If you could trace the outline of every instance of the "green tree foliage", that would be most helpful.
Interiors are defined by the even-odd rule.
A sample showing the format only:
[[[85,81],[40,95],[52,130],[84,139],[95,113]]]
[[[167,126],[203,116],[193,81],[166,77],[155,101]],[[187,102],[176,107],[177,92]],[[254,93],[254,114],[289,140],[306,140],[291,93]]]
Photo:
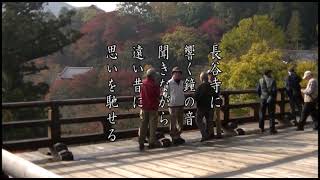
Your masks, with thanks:
[[[209,18],[212,14],[212,10],[210,6],[209,7],[207,2],[191,2],[189,3],[179,3],[178,5],[177,14],[177,18],[178,18],[180,22],[189,27],[191,26],[194,27],[198,27],[201,23]]]
[[[218,17],[224,20],[225,26],[226,24],[227,29],[230,29],[237,25],[240,20],[244,18],[250,17],[257,13],[259,8],[259,2],[214,2],[210,5],[213,10],[213,14]]]
[[[247,54],[241,56],[238,62],[232,61],[227,65],[231,68],[227,71],[222,74],[230,74],[229,78],[224,81],[229,88],[234,89],[243,89],[254,88],[258,80],[266,69],[271,69],[279,87],[283,86],[282,80],[285,75],[287,70],[287,66],[282,62],[282,54],[280,50],[272,49],[265,40],[261,42],[252,44],[252,45]]]
[[[181,26],[177,26],[173,32],[171,33],[167,33],[162,36],[162,43],[164,44],[168,44],[169,46],[169,60],[175,62],[175,65],[179,64],[180,67],[187,67],[187,58],[185,55],[185,46],[188,45],[195,45],[195,53],[194,51],[195,56],[193,58],[192,63],[193,65],[200,64],[207,62],[207,56],[210,52],[210,48],[206,45],[204,40],[196,30],[197,29]]]
[[[287,28],[287,33],[288,45],[292,44],[290,45],[291,48],[299,49],[300,42],[301,42],[303,37],[302,36],[302,30],[300,16],[298,11],[293,11],[292,14],[290,21]]]
[[[62,29],[70,23],[71,12],[65,16],[61,16],[60,19],[56,19],[48,18],[49,14],[42,11],[42,3],[34,2],[21,2],[17,3],[13,2],[7,2],[2,4],[2,6],[5,10],[2,14],[2,71],[5,76],[3,89],[3,93],[2,95],[3,101],[19,101],[38,100],[47,91],[48,87],[45,83],[40,83],[35,85],[30,82],[24,82],[23,79],[24,75],[37,73],[42,70],[38,68],[32,63],[29,62],[36,58],[48,55],[60,50],[65,46],[73,42],[79,38],[79,34],[75,31],[71,29]]]
[[[159,22],[165,26],[168,27],[177,23],[176,21],[177,15],[178,6],[176,5],[179,3],[175,2],[151,2],[150,5],[152,8],[152,13],[153,13],[159,18]]]
[[[281,27],[283,31],[285,31],[290,18],[290,2],[271,2],[273,3],[268,3],[270,4],[269,8],[270,16],[275,23]]]
[[[120,14],[123,15],[132,15],[140,17],[146,20],[151,20],[153,15],[152,15],[151,11],[151,7],[149,2],[120,2],[117,6],[118,9],[117,9]]]
[[[276,48],[280,48],[284,46],[285,42],[285,38],[284,34],[279,27],[277,27],[267,15],[262,15],[256,16],[256,15],[252,17],[244,19],[239,22],[238,26],[223,35],[220,46],[221,48],[221,55],[225,60],[229,60],[233,58],[237,58],[244,54],[246,54],[253,43],[262,42],[260,41],[265,40],[271,47]]]
[[[282,54],[280,50],[274,49],[269,46],[267,41],[261,41],[263,42],[253,43],[247,54],[242,55],[239,59],[235,59],[231,61],[227,62],[221,61],[221,68],[222,72],[220,77],[222,82],[222,87],[225,89],[252,89],[256,88],[258,81],[262,76],[264,70],[269,69],[273,70],[273,77],[275,78],[278,87],[283,87],[283,80],[286,75],[287,71],[287,65],[282,62]],[[252,96],[245,95],[240,97],[242,100],[249,99],[255,99],[256,95]]]
[[[308,70],[312,72],[315,78],[318,78],[318,63],[313,61],[300,59],[301,60],[297,60],[295,64],[294,64],[296,72],[300,77],[303,77],[304,73],[304,72]],[[302,88],[303,87],[306,87],[308,82],[305,80],[304,79],[301,83]]]
[[[6,2],[2,4],[2,80],[2,102],[29,101],[42,99],[48,90],[48,84],[41,82],[36,84],[30,81],[25,81],[24,77],[28,75],[32,75],[48,68],[45,66],[41,67],[37,67],[33,61],[34,59],[52,54],[60,50],[64,47],[76,41],[82,35],[69,27],[70,22],[70,18],[74,12],[73,11],[65,12],[57,19],[51,14],[43,11],[43,2]],[[13,111],[4,111],[6,116],[2,116],[2,121],[21,120],[26,120],[35,118],[44,118],[46,115],[44,108],[29,108],[27,109],[21,109]],[[46,136],[47,128],[41,127],[35,128],[11,129],[6,129],[2,136],[4,140],[10,138],[16,139],[38,137],[42,137]]]

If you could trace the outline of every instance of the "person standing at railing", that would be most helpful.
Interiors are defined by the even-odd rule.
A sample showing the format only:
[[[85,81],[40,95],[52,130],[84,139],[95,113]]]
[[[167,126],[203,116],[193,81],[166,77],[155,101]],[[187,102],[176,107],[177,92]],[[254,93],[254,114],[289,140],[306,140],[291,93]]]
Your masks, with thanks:
[[[195,100],[197,103],[196,121],[197,125],[200,130],[202,137],[201,142],[214,138],[214,128],[213,119],[214,111],[212,107],[211,109],[211,102],[212,96],[215,100],[218,97],[214,90],[210,85],[209,81],[208,80],[208,73],[204,72],[203,71],[200,75],[200,79],[201,83],[196,90],[195,95]],[[204,123],[203,119],[205,117],[206,121]]]
[[[296,74],[293,67],[289,69],[287,78],[285,80],[285,88],[287,95],[288,96],[291,109],[291,119],[294,119],[294,124],[297,125],[298,123],[297,119],[296,118],[301,115],[302,106],[303,102],[303,98],[301,93],[301,89],[300,82],[302,81],[301,77]],[[296,107],[297,109],[299,111],[296,111]]]
[[[166,86],[167,91],[164,92],[164,97],[168,98],[169,100],[168,106],[170,117],[170,135],[172,139],[172,143],[175,145],[179,145],[185,143],[185,140],[181,138],[182,129],[183,125],[184,113],[184,102],[185,104],[184,87],[182,77],[182,72],[179,67],[174,67],[172,70],[172,77],[168,82]]]
[[[272,71],[270,70],[266,70],[263,76],[259,81],[257,89],[258,94],[261,100],[260,102],[259,121],[259,127],[261,130],[261,132],[264,132],[264,121],[267,108],[268,110],[269,117],[270,123],[270,134],[274,134],[278,132],[276,131],[275,126],[275,105],[277,93],[276,81],[274,79],[271,75]]]
[[[303,79],[308,80],[308,83],[306,88],[300,91],[304,94],[304,104],[303,109],[301,115],[300,121],[298,124],[297,130],[304,130],[304,126],[306,122],[307,117],[310,115],[312,116],[313,122],[313,129],[316,130],[318,129],[318,112],[316,109],[316,105],[318,97],[318,84],[317,80],[313,77],[313,75],[311,71],[306,71],[304,74]]]
[[[149,129],[149,147],[151,149],[153,148],[160,147],[160,145],[156,138],[156,132],[158,120],[158,110],[160,99],[160,87],[158,83],[156,81],[157,73],[155,69],[153,68],[149,68],[146,73],[146,77],[143,81],[141,87],[140,98],[141,96],[141,109],[140,114],[141,122],[139,130],[139,148],[141,151],[144,150],[144,142],[146,138],[148,129]],[[149,128],[148,127],[149,124]]]

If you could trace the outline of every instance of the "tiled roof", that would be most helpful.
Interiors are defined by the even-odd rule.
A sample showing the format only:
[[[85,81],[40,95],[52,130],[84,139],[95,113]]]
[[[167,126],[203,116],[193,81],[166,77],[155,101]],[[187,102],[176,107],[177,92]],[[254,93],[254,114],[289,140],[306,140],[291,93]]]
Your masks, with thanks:
[[[67,67],[69,66],[65,67],[63,71],[60,74],[59,72],[58,78],[61,79],[73,79],[73,76],[86,73],[87,72],[94,68],[92,67]]]

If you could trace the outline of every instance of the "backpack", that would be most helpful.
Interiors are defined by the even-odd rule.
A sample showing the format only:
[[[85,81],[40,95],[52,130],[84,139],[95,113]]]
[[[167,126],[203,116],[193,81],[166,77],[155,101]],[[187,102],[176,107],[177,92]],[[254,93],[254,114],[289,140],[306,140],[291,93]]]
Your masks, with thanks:
[[[267,90],[267,96],[268,94],[267,103],[270,103],[274,101],[273,95],[271,91],[272,83],[270,87],[268,87],[264,76],[263,79],[263,83]]]

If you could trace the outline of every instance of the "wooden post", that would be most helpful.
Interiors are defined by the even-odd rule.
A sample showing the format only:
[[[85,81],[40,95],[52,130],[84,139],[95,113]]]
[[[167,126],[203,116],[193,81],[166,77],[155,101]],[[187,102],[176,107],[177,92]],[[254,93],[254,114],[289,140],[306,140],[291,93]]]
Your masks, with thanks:
[[[224,114],[224,121],[228,121],[229,119],[229,94],[227,93],[225,94],[224,95],[224,106],[223,110]]]
[[[224,121],[227,122],[228,122],[230,114],[229,103],[229,93],[226,92],[224,95],[224,106],[223,110],[224,116]],[[234,129],[230,129],[230,128],[226,126],[222,126],[224,132],[224,136],[228,136],[231,135],[233,136],[237,134],[235,130]]]
[[[254,113],[254,117],[255,121],[259,122],[259,105],[254,105],[256,106],[253,106]]]
[[[285,119],[284,112],[285,114],[285,93],[284,89],[280,89],[280,93],[281,97],[280,95],[281,100],[280,107],[280,119],[283,123]]]
[[[59,107],[58,105],[53,103],[49,108],[48,113],[48,118],[51,122],[51,124],[48,128],[48,136],[51,140],[51,147],[56,143],[60,141],[61,135],[61,128],[59,118]]]
[[[215,109],[216,119],[216,126],[217,134],[217,138],[221,138],[222,136],[221,130],[221,126],[220,111],[220,107],[216,107]]]

